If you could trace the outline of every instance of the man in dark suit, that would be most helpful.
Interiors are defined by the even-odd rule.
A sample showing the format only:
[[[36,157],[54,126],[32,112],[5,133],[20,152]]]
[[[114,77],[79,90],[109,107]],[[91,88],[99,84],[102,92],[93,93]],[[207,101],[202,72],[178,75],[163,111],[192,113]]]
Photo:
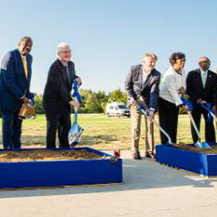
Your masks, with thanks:
[[[154,158],[154,136],[153,138],[154,129],[152,120],[154,116],[157,106],[159,91],[160,73],[154,68],[156,63],[157,57],[155,54],[146,53],[143,59],[143,65],[132,66],[130,71],[126,79],[125,84],[125,88],[128,93],[128,103],[130,107],[131,117],[131,123],[132,145],[131,149],[134,159],[141,159],[139,148],[139,144],[141,123],[141,115],[137,108],[137,103],[141,101],[146,103],[149,108],[149,119],[145,118],[146,128],[146,136],[145,140],[146,148],[146,157],[150,158]]]
[[[215,131],[213,123],[214,122],[207,119],[208,113],[204,108],[202,108],[200,104],[204,102],[210,103],[214,110],[217,100],[217,75],[209,69],[211,64],[209,58],[205,57],[201,57],[199,60],[199,64],[200,68],[189,72],[187,78],[187,93],[190,97],[190,98],[193,103],[193,108],[192,115],[199,130],[200,128],[201,114],[203,114],[205,121],[205,136],[206,142],[215,142]],[[192,133],[193,141],[196,142],[198,141],[198,137],[193,127],[191,127]]]
[[[71,57],[71,50],[69,45],[65,43],[62,43],[57,46],[57,53],[58,59],[53,62],[48,73],[48,76],[43,96],[43,106],[45,111],[47,122],[47,148],[55,148],[56,133],[58,128],[59,147],[69,147],[68,138],[68,133],[70,129],[71,124],[70,117],[70,106],[75,106],[79,107],[79,103],[73,100],[71,96],[72,85],[75,78],[79,86],[81,84],[81,80],[75,73],[74,62],[70,61]]]
[[[23,103],[28,103],[29,101],[28,96],[29,92],[32,69],[31,70],[32,62],[32,56],[29,54],[31,50],[33,43],[31,37],[22,37],[18,45],[18,49],[13,50],[7,53],[4,58],[2,62],[0,78],[0,105],[2,113],[3,120],[2,124],[3,138],[3,145],[5,149],[17,149],[21,148],[21,132],[22,120],[18,117],[19,111]]]

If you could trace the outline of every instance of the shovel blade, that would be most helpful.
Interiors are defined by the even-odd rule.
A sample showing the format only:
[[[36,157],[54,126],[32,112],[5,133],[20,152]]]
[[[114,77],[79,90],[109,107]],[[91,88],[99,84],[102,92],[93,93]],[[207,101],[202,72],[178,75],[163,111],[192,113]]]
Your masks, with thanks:
[[[210,145],[206,142],[202,142],[201,144],[203,149],[211,149]]]
[[[68,135],[68,137],[73,136],[71,135],[77,134],[78,130],[78,125],[75,123],[74,122],[70,129]]]
[[[199,142],[194,143],[194,145],[196,148],[205,149],[211,149],[210,145],[208,143],[204,142],[202,142],[202,143],[198,141]]]
[[[73,147],[79,143],[80,141],[81,135],[83,131],[83,130],[79,125],[75,124],[74,123],[70,130],[68,136],[68,141],[70,146]]]
[[[196,142],[195,144],[194,142],[194,146],[197,148],[203,149],[202,148],[202,144],[200,142]]]

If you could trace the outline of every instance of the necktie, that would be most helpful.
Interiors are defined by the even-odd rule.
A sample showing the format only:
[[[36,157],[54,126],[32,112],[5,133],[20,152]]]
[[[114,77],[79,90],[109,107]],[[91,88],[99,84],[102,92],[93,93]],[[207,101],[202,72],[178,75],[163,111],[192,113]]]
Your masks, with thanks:
[[[200,75],[202,75],[202,79],[203,87],[205,87],[207,74],[205,73],[207,72],[204,72]]]
[[[26,77],[27,79],[28,75],[28,69],[27,64],[26,57],[22,57],[23,64],[24,70]]]
[[[71,83],[71,80],[69,70],[67,65],[66,68],[67,76],[69,84]]]

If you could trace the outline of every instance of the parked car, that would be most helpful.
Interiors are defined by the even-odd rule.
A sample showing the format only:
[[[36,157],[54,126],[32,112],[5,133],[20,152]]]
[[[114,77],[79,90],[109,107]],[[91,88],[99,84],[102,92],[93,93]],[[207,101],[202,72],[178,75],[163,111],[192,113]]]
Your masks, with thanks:
[[[130,111],[128,107],[127,107],[125,103],[111,102],[113,103],[108,103],[106,106],[106,114],[108,117],[112,117],[113,116],[118,117],[125,116],[130,117]]]

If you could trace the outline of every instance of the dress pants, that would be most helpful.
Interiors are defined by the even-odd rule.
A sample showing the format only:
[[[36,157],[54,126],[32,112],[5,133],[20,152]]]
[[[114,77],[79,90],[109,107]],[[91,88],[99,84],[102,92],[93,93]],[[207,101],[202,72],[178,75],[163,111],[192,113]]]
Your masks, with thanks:
[[[178,108],[175,104],[163,99],[164,98],[159,98],[159,102],[158,106],[159,110],[159,121],[160,125],[169,135],[170,136],[173,143],[176,144],[177,138],[178,119],[179,107]],[[163,144],[167,144],[168,142],[168,138],[161,132],[160,131],[161,143]]]
[[[205,138],[206,142],[215,142],[215,131],[213,121],[212,119],[210,122],[207,120],[208,112],[198,104],[194,103],[193,106],[193,108],[192,115],[196,124],[196,125],[200,131],[200,126],[201,116],[202,114],[205,120]],[[198,141],[198,136],[194,129],[192,125],[191,126],[191,130],[194,144],[195,143]]]
[[[140,113],[135,105],[131,105],[130,107],[131,119],[131,128],[132,142],[131,149],[132,153],[139,153],[139,145],[141,126],[141,113]],[[154,129],[153,122],[150,122],[145,116],[145,124],[146,128],[145,135],[145,151],[146,153],[149,152],[153,153],[154,151]]]
[[[47,125],[47,135],[46,140],[47,144],[47,148],[56,148],[56,134],[58,130],[59,147],[61,148],[65,148],[69,147],[68,138],[68,134],[71,126],[70,113],[69,111],[59,114],[54,114],[46,113]]]
[[[19,112],[14,112],[7,111],[2,109],[2,123],[3,141],[3,145],[4,149],[20,149],[21,147],[21,135],[22,119],[18,117]]]

